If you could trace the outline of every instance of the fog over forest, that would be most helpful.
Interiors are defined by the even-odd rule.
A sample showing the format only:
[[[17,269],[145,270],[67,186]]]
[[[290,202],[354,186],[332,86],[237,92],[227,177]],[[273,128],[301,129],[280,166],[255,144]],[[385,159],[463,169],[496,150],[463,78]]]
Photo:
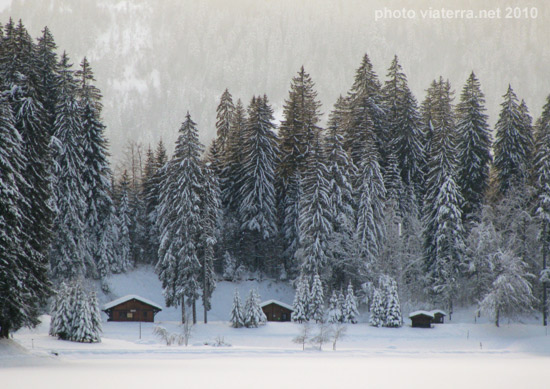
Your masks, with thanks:
[[[550,47],[547,42],[550,31],[550,7],[545,6],[545,1],[422,1],[411,1],[321,0],[286,0],[268,1],[246,0],[14,0],[2,10],[2,22],[21,18],[33,37],[38,37],[45,24],[51,29],[58,47],[68,51],[75,66],[87,55],[104,96],[104,118],[114,160],[118,159],[128,139],[154,145],[161,137],[167,145],[173,145],[180,124],[189,110],[198,125],[202,141],[207,144],[214,134],[215,112],[221,94],[226,88],[246,105],[253,94],[267,94],[278,119],[292,78],[303,64],[316,84],[325,118],[339,95],[348,92],[363,55],[368,53],[380,79],[384,79],[393,56],[397,54],[417,99],[421,101],[430,82],[441,75],[450,80],[457,96],[471,71],[476,71],[486,97],[491,126],[496,122],[503,95],[510,82],[519,98],[524,98],[534,119],[539,116],[545,97],[550,91]],[[422,19],[420,11],[434,9],[501,9],[501,18],[492,20],[442,19]],[[406,9],[416,11],[415,19],[382,19],[375,22],[375,10],[392,10]],[[537,18],[504,19],[505,7],[537,7]]]

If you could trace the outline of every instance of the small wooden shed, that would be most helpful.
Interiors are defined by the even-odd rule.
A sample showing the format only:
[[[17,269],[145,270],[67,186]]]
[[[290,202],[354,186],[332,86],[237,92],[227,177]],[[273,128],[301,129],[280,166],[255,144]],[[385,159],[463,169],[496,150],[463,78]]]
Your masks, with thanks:
[[[260,304],[263,311],[266,316],[268,321],[286,322],[291,320],[291,315],[293,311],[291,306],[282,302],[275,300],[269,300]]]
[[[447,315],[446,312],[445,312],[441,310],[433,310],[429,312],[432,314],[433,314],[434,318],[433,323],[436,324],[443,324],[444,322],[444,317]]]
[[[412,323],[412,327],[423,328],[431,328],[431,325],[434,319],[434,315],[430,312],[426,311],[416,311],[409,314],[409,318],[410,318]]]
[[[154,315],[163,309],[157,304],[140,296],[134,295],[127,295],[104,305],[102,310],[109,316],[107,321],[126,322],[130,321],[139,322],[154,322]]]

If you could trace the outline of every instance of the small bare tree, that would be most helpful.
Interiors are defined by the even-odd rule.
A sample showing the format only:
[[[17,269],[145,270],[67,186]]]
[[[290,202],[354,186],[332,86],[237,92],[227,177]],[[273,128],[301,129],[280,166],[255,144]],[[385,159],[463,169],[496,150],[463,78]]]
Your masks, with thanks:
[[[347,330],[347,327],[341,323],[337,323],[332,326],[331,335],[332,335],[333,347],[333,351],[336,350],[336,345],[337,341],[344,337],[345,334]]]
[[[310,325],[307,322],[300,326],[302,327],[301,328],[300,333],[292,340],[294,343],[301,344],[303,348],[304,351],[305,349],[305,344],[309,342],[310,340],[311,329]]]
[[[332,333],[331,335],[332,330],[331,325],[327,323],[322,323],[318,325],[318,332],[316,336],[312,337],[310,341],[313,345],[317,345],[320,352],[321,350],[322,352],[322,346],[323,344],[328,342],[331,338]]]

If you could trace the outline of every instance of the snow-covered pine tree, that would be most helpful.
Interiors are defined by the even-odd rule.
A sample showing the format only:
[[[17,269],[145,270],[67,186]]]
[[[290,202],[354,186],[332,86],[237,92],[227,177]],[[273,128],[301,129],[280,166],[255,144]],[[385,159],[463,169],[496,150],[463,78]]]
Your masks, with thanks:
[[[238,290],[235,289],[232,308],[230,316],[231,325],[235,328],[240,328],[245,325],[245,321],[243,309],[241,301]]]
[[[283,109],[283,119],[281,123],[279,131],[280,143],[280,164],[278,168],[278,178],[282,180],[283,196],[290,179],[295,176],[296,170],[300,170],[301,174],[305,171],[307,158],[312,146],[320,136],[321,129],[318,125],[320,118],[320,111],[321,104],[317,99],[317,93],[315,90],[315,85],[310,76],[302,66],[297,75],[292,80],[288,98],[285,102]]]
[[[237,102],[227,138],[226,149],[224,154],[223,167],[220,180],[220,185],[222,196],[222,202],[225,212],[229,212],[233,218],[240,201],[240,175],[242,168],[244,157],[242,152],[244,143],[244,133],[247,122],[246,112],[240,99]]]
[[[512,186],[522,186],[526,181],[530,167],[530,162],[533,146],[533,137],[530,126],[526,123],[527,118],[525,108],[521,109],[516,95],[510,86],[509,86],[501,106],[502,107],[498,121],[495,127],[496,135],[494,146],[494,166],[496,171],[498,182],[498,187],[501,194],[506,194],[507,190]]]
[[[468,275],[468,282],[463,289],[468,292],[466,298],[473,303],[479,303],[480,297],[487,294],[491,286],[493,279],[493,255],[504,245],[502,234],[497,231],[493,222],[495,210],[489,206],[483,206],[481,210],[481,215],[472,224],[469,233],[465,242],[465,270]]]
[[[49,334],[64,340],[69,340],[77,342],[101,342],[101,319],[96,293],[90,290],[86,290],[82,283],[82,279],[73,280],[69,285],[62,284],[56,298],[52,315]]]
[[[359,314],[357,306],[357,300],[355,296],[352,284],[350,283],[348,286],[346,295],[345,300],[345,304],[342,309],[343,313],[344,322],[347,323],[356,324]]]
[[[203,171],[204,181],[204,191],[202,195],[202,200],[201,209],[203,213],[199,239],[199,259],[201,263],[201,274],[200,278],[201,284],[204,313],[204,323],[207,324],[207,313],[211,308],[211,297],[216,285],[214,267],[215,254],[214,249],[219,235],[220,221],[220,197],[219,186],[217,177],[212,171],[209,166],[205,166]]]
[[[160,193],[159,212],[159,224],[160,236],[159,259],[156,269],[163,287],[163,291],[167,306],[181,306],[182,312],[182,323],[185,319],[185,309],[184,298],[187,297],[193,309],[193,322],[196,323],[196,301],[199,297],[201,268],[200,255],[200,248],[204,246],[202,231],[204,224],[204,196],[206,192],[206,182],[203,163],[200,158],[203,146],[199,141],[197,129],[188,112],[185,120],[180,129],[173,157],[167,164]]]
[[[336,292],[334,289],[330,298],[327,316],[327,322],[331,324],[335,324],[340,322],[340,319],[342,315],[341,309]]]
[[[279,158],[280,162],[277,171],[277,180],[278,202],[280,206],[281,233],[283,248],[283,255],[287,272],[295,274],[299,265],[295,260],[295,254],[299,247],[299,208],[301,203],[302,183],[307,165],[306,161],[316,140],[320,137],[321,129],[319,125],[321,104],[318,100],[314,82],[302,66],[299,72],[292,80],[290,87],[289,96],[283,107],[283,118],[279,131],[279,147],[280,153]]]
[[[64,282],[62,282],[59,287],[54,297],[51,312],[51,317],[49,333],[50,336],[56,336],[62,339],[68,339],[69,328],[68,325],[72,311],[70,306],[69,293],[69,286]]]
[[[300,323],[309,321],[308,313],[309,305],[309,285],[307,281],[302,277],[300,277],[296,289],[293,305],[292,321]]]
[[[254,328],[264,324],[268,321],[260,305],[260,297],[254,289],[251,289],[249,295],[245,304],[245,326],[248,328]]]
[[[385,312],[384,317],[384,326],[389,327],[402,327],[402,321],[401,310],[396,281],[389,276],[385,285],[385,289],[384,293],[385,297],[384,308]]]
[[[380,327],[384,325],[385,321],[385,313],[383,296],[379,289],[375,288],[373,292],[372,300],[370,308],[370,312],[369,325],[376,327]]]
[[[110,183],[111,173],[107,157],[107,141],[104,134],[105,128],[101,120],[101,93],[98,88],[93,85],[95,79],[89,63],[85,57],[80,64],[80,70],[75,72],[79,86],[77,90],[82,119],[82,141],[83,157],[82,178],[83,184],[86,188],[86,233],[89,246],[88,250],[92,256],[96,267],[102,259],[101,255],[106,252],[113,251],[113,248],[99,246],[115,242],[102,240],[102,234],[105,229],[109,228],[108,224],[113,207],[110,191]]]
[[[220,99],[220,102],[216,110],[216,125],[217,135],[216,139],[218,148],[221,156],[224,157],[227,147],[228,139],[230,135],[234,112],[235,108],[233,102],[232,97],[227,88],[223,93]]]
[[[439,81],[432,84],[431,101],[430,109],[431,113],[430,126],[432,130],[430,149],[427,166],[428,170],[424,203],[424,239],[425,261],[427,275],[426,286],[434,295],[448,305],[448,309],[452,312],[452,298],[458,285],[459,270],[463,261],[464,237],[461,208],[462,199],[459,188],[456,183],[456,171],[457,167],[456,156],[456,137],[451,104],[452,100],[451,85],[440,77]]]
[[[228,252],[230,251],[225,251],[224,255],[223,256],[223,279],[227,281],[235,281],[234,276],[235,278],[236,264],[234,257]]]
[[[282,201],[282,209],[281,237],[283,241],[283,255],[286,271],[292,275],[299,272],[300,263],[295,255],[300,246],[300,235],[299,218],[303,193],[303,180],[298,169],[294,176],[290,178],[286,190],[286,194]]]
[[[28,215],[27,210],[30,204],[24,196],[25,190],[29,185],[24,176],[25,167],[27,163],[23,150],[22,139],[14,124],[14,118],[8,101],[5,96],[0,96],[0,281],[0,338],[9,338],[10,332],[15,331],[24,326],[33,326],[39,323],[38,318],[38,304],[42,302],[41,296],[49,291],[48,284],[45,277],[34,279],[35,268],[40,269],[45,273],[45,263],[32,263],[32,258],[28,258],[28,252],[25,248],[28,242],[25,226],[25,219]]]
[[[340,323],[344,323],[345,321],[345,312],[344,312],[346,301],[344,294],[341,289],[338,294],[338,300],[337,311],[340,312],[340,316],[338,319]]]
[[[42,35],[37,40],[36,52],[34,64],[38,79],[37,89],[43,106],[45,110],[48,126],[48,137],[52,135],[52,130],[55,117],[55,107],[57,99],[57,82],[58,60],[56,52],[57,46],[49,29],[46,25],[42,31]]]
[[[142,195],[144,203],[145,213],[144,221],[145,231],[145,245],[144,249],[145,261],[154,264],[158,261],[158,253],[160,237],[158,217],[158,209],[162,179],[162,177],[165,171],[164,167],[168,159],[163,142],[160,140],[154,153],[148,154],[145,170]]]
[[[311,288],[311,292],[309,300],[310,301],[309,308],[309,315],[312,320],[315,320],[316,324],[324,321],[324,297],[323,288],[320,277],[316,274],[314,277],[313,283]]]
[[[526,264],[512,252],[507,250],[495,252],[493,257],[494,275],[494,279],[488,293],[484,296],[480,304],[481,311],[488,312],[493,318],[496,326],[498,327],[502,317],[513,317],[521,313],[529,312],[532,308],[533,304],[536,300],[532,293],[531,285],[528,279],[531,275],[526,270]]]
[[[308,157],[307,168],[304,179],[304,189],[303,198],[300,202],[299,226],[300,234],[300,249],[295,253],[301,264],[302,274],[307,275],[312,281],[314,275],[318,273],[323,279],[330,278],[329,257],[329,243],[333,228],[331,221],[330,187],[327,178],[328,174],[323,150],[319,140],[316,140]]]
[[[240,202],[238,211],[241,235],[240,240],[242,251],[246,252],[247,264],[255,270],[268,271],[268,264],[264,261],[271,256],[265,253],[272,253],[273,241],[277,233],[276,201],[275,186],[275,172],[277,165],[278,148],[276,135],[273,131],[273,111],[269,105],[266,96],[253,98],[248,109],[248,118],[243,135],[245,139],[242,150],[244,160],[241,169],[239,189]]]
[[[457,150],[458,175],[457,182],[463,196],[462,215],[464,221],[472,218],[478,217],[489,182],[489,165],[492,159],[490,152],[492,139],[484,106],[485,102],[484,95],[481,90],[480,83],[472,71],[463,88],[456,110],[457,121],[456,130],[458,135]]]
[[[417,199],[421,198],[423,183],[423,174],[422,169],[424,165],[425,155],[421,118],[416,100],[409,88],[406,77],[396,55],[388,70],[387,79],[382,90],[383,100],[388,113],[386,117],[388,128],[389,143],[392,147],[387,151],[394,153],[393,157],[398,159],[398,170],[401,175],[402,181],[405,186],[412,185]]]
[[[382,98],[380,83],[367,54],[364,54],[360,67],[356,71],[354,82],[348,96],[351,112],[351,121],[345,129],[344,138],[344,144],[346,149],[349,153],[355,165],[359,166],[365,151],[364,149],[369,142],[368,138],[373,140],[379,164],[385,160],[386,145],[388,140],[386,117],[386,110]]]
[[[61,71],[59,89],[59,98],[56,108],[56,117],[54,125],[54,133],[50,146],[54,162],[52,172],[53,203],[55,210],[55,216],[53,226],[54,233],[50,249],[50,268],[53,278],[69,279],[89,273],[93,273],[93,263],[87,262],[91,257],[87,251],[88,247],[85,231],[86,197],[82,174],[84,163],[81,146],[82,142],[82,125],[79,106],[76,100],[76,82],[70,66],[68,56],[64,53],[61,58],[60,67]]]
[[[116,264],[111,270],[116,273],[126,272],[131,266],[131,237],[130,233],[131,221],[131,211],[129,201],[129,181],[127,171],[124,171],[119,185],[120,196],[117,219],[119,223],[117,228],[119,237],[119,240],[117,244],[117,254],[115,264]]]
[[[535,157],[533,163],[535,181],[537,192],[537,196],[535,213],[541,225],[541,233],[539,237],[541,244],[542,264],[541,268],[540,281],[542,289],[541,309],[543,317],[543,325],[546,326],[548,321],[548,304],[547,291],[550,280],[550,273],[547,265],[550,248],[550,95],[549,95],[544,106],[541,116],[536,125],[537,130],[536,134],[535,153]]]
[[[69,317],[68,328],[68,340],[87,343],[100,342],[101,324],[101,320],[98,321],[99,313],[99,309],[97,305],[97,299],[94,293],[85,290],[80,279],[73,283],[69,289],[69,302],[71,313]]]
[[[9,170],[5,170],[6,176],[0,179],[5,179],[7,187],[20,180],[19,173],[25,179],[18,184],[18,193],[12,193],[8,195],[6,206],[17,196],[21,196],[22,202],[15,208],[6,212],[4,222],[19,232],[9,237],[15,245],[18,239],[22,243],[17,249],[17,263],[3,263],[12,269],[6,275],[4,302],[9,301],[0,310],[4,310],[1,327],[0,337],[7,337],[9,332],[24,326],[32,326],[38,323],[37,305],[43,303],[49,294],[48,267],[47,253],[51,236],[51,223],[53,214],[49,204],[51,193],[50,179],[51,156],[48,148],[51,132],[39,90],[39,79],[36,58],[37,48],[20,20],[16,27],[11,19],[5,27],[5,33],[2,37],[0,59],[0,88],[3,92],[1,105],[11,102],[11,111],[8,106],[0,108],[0,114],[5,115],[2,126],[15,127],[19,139],[14,143],[13,133],[6,135],[6,143],[18,148],[12,151],[18,155],[11,156],[4,162],[13,164],[13,176],[9,176]],[[22,162],[22,171],[14,166]],[[12,279],[18,271],[20,280]],[[15,219],[9,219],[10,215],[18,214]],[[17,285],[23,278],[25,283]],[[4,128],[9,134],[11,129]]]
[[[354,238],[355,216],[354,201],[352,181],[356,174],[356,169],[344,149],[343,144],[343,138],[337,123],[340,119],[336,117],[338,115],[336,106],[329,119],[332,124],[329,127],[327,136],[325,140],[325,146],[327,154],[327,169],[329,185],[329,198],[331,214],[330,221],[333,231],[331,235],[328,250],[332,271],[331,287],[338,290],[348,284],[351,279],[354,284],[359,284],[361,280],[357,270],[361,266],[357,262],[358,256],[354,255]]]
[[[365,145],[364,152],[360,160],[359,171],[355,188],[359,198],[356,200],[357,208],[357,218],[355,231],[359,254],[362,260],[362,267],[355,270],[357,274],[363,277],[371,270],[376,263],[378,257],[380,246],[385,235],[383,219],[384,201],[386,193],[383,180],[378,162],[378,158],[372,137]]]

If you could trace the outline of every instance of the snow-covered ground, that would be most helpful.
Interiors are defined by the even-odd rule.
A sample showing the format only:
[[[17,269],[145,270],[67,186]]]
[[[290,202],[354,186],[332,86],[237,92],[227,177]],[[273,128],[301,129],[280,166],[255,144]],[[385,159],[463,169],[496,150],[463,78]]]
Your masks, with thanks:
[[[291,340],[300,332],[300,325],[292,323],[270,323],[258,329],[232,329],[227,322],[235,284],[220,282],[213,297],[213,305],[208,324],[198,323],[193,329],[189,346],[167,346],[153,334],[153,327],[160,324],[170,332],[181,331],[179,309],[166,308],[156,316],[157,323],[122,323],[104,322],[102,342],[98,344],[83,344],[57,340],[47,335],[49,316],[42,316],[43,323],[34,330],[24,329],[15,334],[14,340],[0,342],[0,388],[107,388],[125,386],[136,388],[155,387],[247,388],[304,387],[338,388],[351,385],[359,387],[419,387],[429,384],[449,388],[504,388],[513,387],[550,388],[550,337],[539,323],[503,323],[499,329],[485,320],[474,321],[473,311],[463,310],[452,316],[454,321],[428,329],[411,328],[408,319],[402,329],[374,328],[364,323],[348,325],[345,337],[337,343],[337,350],[333,352],[331,344],[325,344],[322,352],[309,345],[305,351]],[[126,294],[137,294],[164,306],[160,285],[150,268],[141,268],[127,274],[116,276],[111,280],[112,292],[109,296],[100,296],[103,303]],[[237,285],[242,299],[251,287],[256,287],[264,300],[273,298],[288,303],[292,303],[293,291],[289,286],[268,281],[258,282],[247,281]],[[312,325],[313,334],[318,330]]]

